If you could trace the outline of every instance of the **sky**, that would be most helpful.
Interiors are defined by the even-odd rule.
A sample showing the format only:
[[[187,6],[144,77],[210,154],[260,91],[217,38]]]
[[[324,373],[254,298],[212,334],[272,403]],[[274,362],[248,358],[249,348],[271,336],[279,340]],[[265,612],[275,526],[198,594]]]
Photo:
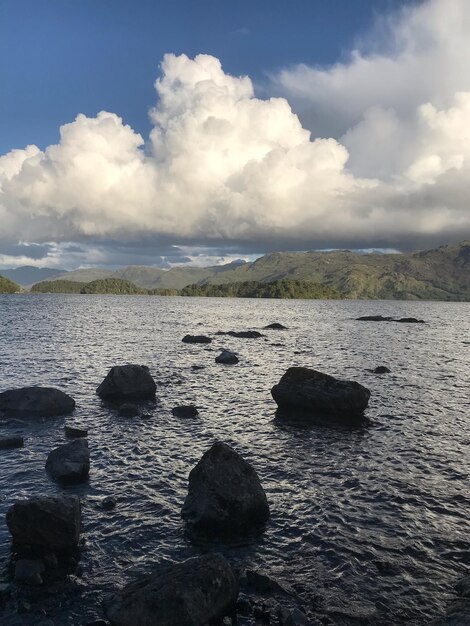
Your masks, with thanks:
[[[470,237],[470,4],[465,0],[291,0],[254,0],[230,3],[225,0],[0,0],[0,268],[26,265],[73,268],[78,266],[149,264],[164,266],[180,263],[210,264],[258,256],[269,251],[337,248],[410,250],[430,247]]]

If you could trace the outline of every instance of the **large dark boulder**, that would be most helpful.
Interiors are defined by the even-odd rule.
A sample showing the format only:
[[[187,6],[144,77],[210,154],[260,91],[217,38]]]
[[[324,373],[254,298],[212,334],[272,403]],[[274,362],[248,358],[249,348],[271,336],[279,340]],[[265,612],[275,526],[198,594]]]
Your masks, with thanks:
[[[65,393],[55,388],[41,387],[26,387],[10,390],[0,393],[0,414],[2,413],[7,417],[25,417],[54,416],[67,414],[74,410],[75,406],[75,401]]]
[[[222,618],[234,608],[238,594],[238,582],[229,564],[224,557],[218,554],[208,554],[203,556],[189,559],[181,563],[162,567],[154,573],[132,582],[105,601],[105,613],[111,623],[117,626],[202,626]]]
[[[196,466],[190,471],[188,493],[182,509],[181,515],[191,529],[206,534],[245,534],[260,528],[269,519],[269,508],[265,493],[255,470],[245,459],[229,446],[221,442],[216,442],[203,456]]]
[[[370,391],[358,383],[345,380],[340,380],[315,370],[302,367],[292,367],[283,375],[279,383],[272,388],[271,393],[279,408],[289,411],[294,410],[300,412],[302,416],[309,415],[314,417],[331,416],[339,418],[357,417],[361,416],[367,407],[370,396]]]
[[[7,525],[15,543],[42,547],[54,551],[60,551],[75,547],[78,543],[81,527],[81,514],[80,499],[76,496],[48,497],[44,496],[18,501],[7,511],[6,518]]]
[[[87,440],[83,438],[79,438],[68,443],[61,445],[50,452],[46,462],[46,469],[55,481],[65,484],[74,484],[83,482],[88,479],[90,464],[90,455]]]
[[[113,400],[122,401],[132,399],[149,399],[154,397],[156,392],[156,385],[149,371],[148,367],[134,364],[129,364],[121,366],[115,366],[111,368],[106,377],[97,389],[97,394],[102,398],[106,400]]]

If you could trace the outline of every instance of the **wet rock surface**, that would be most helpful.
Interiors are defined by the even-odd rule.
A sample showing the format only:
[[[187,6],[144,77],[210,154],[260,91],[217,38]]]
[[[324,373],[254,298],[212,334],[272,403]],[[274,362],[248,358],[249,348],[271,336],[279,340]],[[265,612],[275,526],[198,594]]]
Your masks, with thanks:
[[[341,380],[315,370],[301,367],[288,368],[278,384],[273,387],[271,391],[273,398],[280,408],[288,411],[298,411],[304,416],[320,417],[329,416],[340,419],[360,417],[367,407],[371,392],[357,382]]]
[[[86,481],[88,478],[90,466],[90,455],[87,440],[83,438],[78,438],[69,443],[64,444],[56,448],[49,453],[46,463],[46,469],[53,479],[62,484],[74,484]]]
[[[105,601],[105,614],[111,622],[119,626],[148,626],[152,624],[160,626],[203,626],[223,617],[234,608],[238,593],[238,582],[229,564],[224,557],[218,554],[209,554],[204,556],[192,558],[178,564],[161,567],[154,573],[132,582]]]
[[[115,366],[111,368],[106,377],[97,389],[97,393],[102,399],[114,401],[122,401],[136,399],[150,399],[154,397],[156,392],[156,385],[149,371],[148,367],[140,365],[129,364],[121,366]]]
[[[58,389],[49,387],[24,387],[22,388],[8,390],[0,394],[0,418],[2,414],[7,417],[17,417],[21,418],[34,417],[43,417],[64,415],[73,411],[75,407],[75,401],[70,396]]]
[[[229,446],[222,442],[216,442],[203,456],[196,466],[190,471],[188,494],[184,503],[181,515],[191,529],[204,534],[228,535],[249,533],[260,528],[269,519],[269,508],[266,496],[254,468],[239,454]]]
[[[63,496],[59,497],[43,496],[18,501],[8,509],[6,516],[6,522],[15,544],[24,544],[42,547],[55,551],[59,551],[76,547],[79,539],[81,528],[81,512],[80,501],[77,496]]]

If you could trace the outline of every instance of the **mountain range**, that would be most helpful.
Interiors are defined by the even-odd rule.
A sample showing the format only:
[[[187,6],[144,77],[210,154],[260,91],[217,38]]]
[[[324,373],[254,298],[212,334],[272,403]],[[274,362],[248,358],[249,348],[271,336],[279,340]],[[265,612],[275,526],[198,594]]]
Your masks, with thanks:
[[[250,281],[270,282],[286,278],[317,283],[333,288],[349,299],[397,299],[470,300],[470,241],[466,240],[457,244],[445,245],[434,249],[411,253],[369,254],[347,251],[315,252],[278,252],[265,255],[251,263],[238,261],[228,264],[204,268],[179,266],[166,270],[149,266],[130,266],[114,271],[99,268],[81,269],[69,272],[57,270],[38,270],[34,268],[18,268],[14,270],[0,270],[0,274],[25,286],[30,286],[39,272],[48,271],[53,273],[42,277],[38,280],[63,280],[85,282],[106,278],[118,278],[127,280],[144,289],[166,288],[179,289],[191,284],[223,284]]]

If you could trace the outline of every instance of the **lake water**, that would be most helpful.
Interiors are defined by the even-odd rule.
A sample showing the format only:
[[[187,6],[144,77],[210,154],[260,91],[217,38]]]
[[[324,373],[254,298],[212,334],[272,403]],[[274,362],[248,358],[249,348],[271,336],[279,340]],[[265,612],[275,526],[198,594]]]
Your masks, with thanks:
[[[1,435],[25,434],[25,448],[0,452],[0,550],[2,570],[7,564],[11,545],[4,514],[16,499],[39,494],[76,493],[82,497],[84,529],[80,567],[59,592],[42,590],[30,601],[31,611],[17,615],[14,596],[0,616],[1,624],[82,624],[100,615],[100,600],[114,588],[161,559],[182,560],[211,548],[222,551],[236,567],[259,567],[292,584],[303,598],[302,607],[332,624],[364,623],[347,616],[375,613],[371,623],[379,625],[425,625],[445,609],[455,581],[467,573],[470,562],[469,482],[470,464],[469,392],[470,310],[469,303],[252,300],[112,296],[0,295],[0,390],[27,385],[53,385],[72,395],[78,404],[73,416],[37,422],[1,422]],[[245,545],[192,545],[180,518],[189,472],[216,438],[230,444],[256,467],[271,507],[271,519],[264,534]],[[291,365],[309,366],[339,377],[356,380],[370,389],[369,426],[350,431],[314,426],[304,428],[277,422],[270,389]],[[157,403],[145,406],[145,416],[122,418],[100,402],[94,391],[111,366],[130,362],[148,365],[157,383]],[[43,467],[49,450],[64,441],[63,426],[67,421],[88,427],[91,464],[89,484],[63,489],[49,479]],[[216,331],[256,329],[275,321],[285,324],[289,331],[266,331],[266,337],[254,340],[215,335]],[[429,321],[426,325],[362,322],[353,319],[366,314],[419,317]],[[222,346],[237,351],[241,362],[235,366],[216,365],[214,359]],[[192,420],[173,417],[172,406],[196,403],[201,417]],[[187,333],[214,336],[210,346],[182,344],[181,339]],[[103,512],[99,501],[111,493],[119,500],[114,512]],[[367,369],[387,365],[392,373],[378,377]]]

